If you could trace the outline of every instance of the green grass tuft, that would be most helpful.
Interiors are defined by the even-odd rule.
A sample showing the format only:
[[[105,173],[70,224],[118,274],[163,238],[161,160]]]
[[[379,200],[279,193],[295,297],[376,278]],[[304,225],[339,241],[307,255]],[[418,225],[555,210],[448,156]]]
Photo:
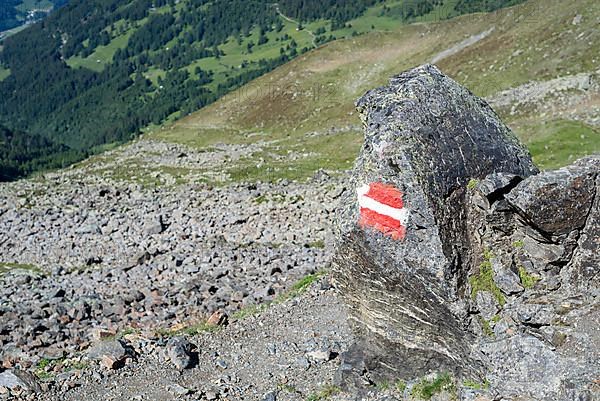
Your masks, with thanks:
[[[298,391],[293,385],[287,384],[279,384],[278,386],[278,390],[293,394],[298,392]]]
[[[168,338],[181,335],[187,335],[192,336],[204,333],[212,333],[217,332],[222,329],[222,326],[218,326],[209,324],[205,321],[202,322],[191,324],[185,327],[176,329],[161,328],[156,330],[155,334],[159,336]]]
[[[326,385],[317,392],[313,394],[309,395],[306,401],[319,401],[326,400],[332,396],[337,394],[341,392],[340,388],[334,385]]]
[[[499,288],[494,281],[494,275],[491,262],[493,255],[490,251],[484,251],[484,259],[479,268],[479,272],[468,278],[471,286],[471,294],[474,299],[479,291],[487,291],[493,294],[497,301],[503,307],[506,301],[504,296]]]
[[[39,369],[44,369],[49,366],[50,366],[52,361],[46,358],[43,358],[38,362],[37,367]]]
[[[286,292],[278,296],[275,300],[255,305],[250,305],[241,309],[233,314],[231,318],[238,319],[243,319],[251,316],[255,316],[260,314],[266,310],[272,305],[281,303],[298,296],[305,292],[312,284],[322,277],[327,274],[327,271],[322,270],[313,274],[309,274],[298,281]]]
[[[232,318],[237,319],[243,319],[252,316],[258,315],[270,307],[271,302],[265,302],[265,303],[254,305],[250,305],[239,310],[232,314]]]
[[[40,380],[45,381],[51,380],[56,376],[53,372],[56,366],[64,361],[64,358],[54,360],[43,358],[37,363],[34,373]]]
[[[403,393],[406,389],[407,386],[405,381],[401,380],[397,380],[395,384],[395,387],[398,392]]]
[[[495,334],[491,327],[490,322],[483,318],[484,317],[479,316],[479,318],[482,328],[483,332],[488,336],[493,338],[494,336],[495,338]]]
[[[71,371],[72,370],[81,370],[86,369],[89,365],[89,363],[85,362],[72,362],[68,365],[67,370]]]
[[[386,391],[390,389],[390,384],[389,382],[384,380],[385,381],[383,381],[376,383],[376,388],[380,391]]]
[[[265,203],[269,200],[268,199],[265,195],[260,195],[256,197],[253,200],[254,203],[259,204]]]
[[[115,337],[115,339],[120,339],[128,335],[135,334],[139,334],[140,330],[132,327],[127,327],[120,331]]]
[[[477,382],[473,380],[467,380],[463,381],[463,386],[469,388],[476,390],[487,390],[489,387],[489,383],[486,379],[484,382]]]
[[[317,240],[308,244],[307,244],[309,248],[314,248],[323,249],[325,248],[325,244],[323,240]]]
[[[474,178],[470,179],[467,185],[467,187],[469,190],[473,190],[477,185],[480,182],[476,179],[472,179]]]
[[[67,372],[75,370],[81,370],[85,369],[89,366],[89,362],[78,361],[70,359],[63,358],[53,359],[44,358],[40,359],[35,368],[34,374],[42,381],[46,381],[54,379],[56,371]]]
[[[326,274],[326,271],[321,270],[313,274],[309,274],[295,283],[288,291],[277,298],[276,302],[280,303],[298,296],[305,292],[313,283],[317,281]]]
[[[414,386],[411,391],[411,395],[416,398],[424,400],[430,400],[434,395],[445,391],[452,394],[456,394],[456,388],[452,379],[449,373],[445,372],[440,374],[433,380],[422,379],[419,383]]]
[[[2,274],[12,270],[25,270],[40,274],[42,273],[41,269],[39,267],[32,264],[25,264],[9,262],[0,262],[0,274]]]
[[[529,289],[532,288],[539,279],[533,275],[529,274],[523,266],[519,266],[518,269],[518,274],[522,285],[525,289]]]

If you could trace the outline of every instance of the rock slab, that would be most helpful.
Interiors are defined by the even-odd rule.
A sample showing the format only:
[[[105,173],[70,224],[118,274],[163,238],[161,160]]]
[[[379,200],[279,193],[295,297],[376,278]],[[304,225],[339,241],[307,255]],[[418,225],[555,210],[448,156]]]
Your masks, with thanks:
[[[350,305],[356,329],[387,352],[372,360],[374,371],[385,371],[390,378],[399,378],[426,373],[431,370],[447,370],[472,377],[480,370],[470,356],[469,339],[473,336],[463,323],[468,311],[460,296],[465,292],[466,262],[470,259],[466,234],[465,190],[470,180],[484,177],[491,173],[502,172],[524,177],[537,172],[527,151],[487,104],[431,65],[425,65],[392,78],[388,86],[371,90],[356,103],[365,127],[365,141],[352,173],[352,191],[348,191],[339,213],[339,249],[335,258],[338,285]],[[364,214],[373,213],[390,217],[397,213],[405,236],[390,236],[381,230],[381,222],[370,225]],[[368,193],[366,202],[361,203],[362,187],[380,185],[395,189],[396,204],[380,197],[379,202],[371,205],[373,197]]]
[[[600,157],[588,157],[562,169],[540,173],[523,146],[486,103],[429,64],[393,77],[388,86],[370,91],[356,103],[365,127],[365,141],[351,176],[350,190],[345,193],[338,212],[338,239],[333,268],[337,286],[348,305],[357,342],[343,355],[337,381],[347,388],[380,381],[417,380],[432,373],[450,372],[457,384],[467,379],[491,385],[486,391],[492,399],[512,399],[519,397],[544,400],[589,399],[598,396],[599,324],[600,222]]]

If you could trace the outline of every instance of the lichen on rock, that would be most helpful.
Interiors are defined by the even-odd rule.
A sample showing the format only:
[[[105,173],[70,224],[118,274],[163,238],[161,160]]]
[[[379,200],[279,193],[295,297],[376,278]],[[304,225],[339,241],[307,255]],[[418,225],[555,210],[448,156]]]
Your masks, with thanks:
[[[565,287],[575,289],[563,296],[576,295],[584,286],[597,292],[597,284],[583,284],[583,277],[597,280],[598,228],[590,217],[597,211],[598,159],[584,160],[563,171],[538,173],[526,149],[486,103],[429,64],[392,77],[388,86],[371,90],[356,103],[365,128],[365,141],[350,178],[351,191],[346,191],[338,212],[338,243],[333,265],[337,286],[347,303],[358,342],[344,356],[338,379],[342,385],[353,386],[363,382],[400,379],[410,381],[434,372],[451,372],[456,378],[486,380],[504,392],[509,386],[501,383],[500,367],[511,373],[510,359],[499,363],[492,342],[506,340],[519,346],[541,347],[545,342],[531,339],[552,336],[554,320],[552,309],[562,301],[543,292]],[[523,388],[523,395],[555,396],[570,381],[566,372],[557,368],[556,372],[564,380],[558,385],[542,381],[534,386],[533,394]],[[584,361],[578,377],[591,373]],[[592,266],[576,255],[591,257],[597,263]],[[519,320],[519,311],[530,313],[529,320]],[[550,348],[536,350],[542,355],[556,352]],[[567,361],[556,355],[556,367]],[[587,387],[580,387],[577,394],[586,394]],[[586,308],[595,303],[587,296]],[[552,299],[550,308],[543,299]],[[532,303],[540,307],[522,306]]]

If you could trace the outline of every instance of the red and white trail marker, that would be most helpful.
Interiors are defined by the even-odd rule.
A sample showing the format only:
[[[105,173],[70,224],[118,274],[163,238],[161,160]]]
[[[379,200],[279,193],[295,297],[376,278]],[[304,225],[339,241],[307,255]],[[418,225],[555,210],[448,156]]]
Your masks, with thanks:
[[[360,209],[360,214],[359,225],[364,228],[369,227],[376,229],[385,235],[390,236],[395,240],[403,240],[406,234],[406,228],[409,212],[404,206],[403,199],[403,193],[393,186],[381,183],[372,183],[368,185],[363,185],[357,188],[358,202]]]

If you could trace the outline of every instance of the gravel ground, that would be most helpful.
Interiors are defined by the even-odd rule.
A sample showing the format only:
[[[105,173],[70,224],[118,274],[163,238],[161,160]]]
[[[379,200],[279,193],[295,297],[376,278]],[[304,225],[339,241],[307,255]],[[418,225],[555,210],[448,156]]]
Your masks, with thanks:
[[[52,392],[51,400],[79,400],[83,399],[104,400],[161,400],[184,399],[261,400],[266,399],[303,400],[333,384],[333,376],[338,365],[340,352],[346,350],[352,338],[347,325],[345,309],[331,290],[323,289],[328,287],[326,279],[315,285],[305,294],[274,306],[260,314],[235,321],[219,331],[190,337],[189,341],[196,345],[199,361],[195,367],[180,372],[172,367],[159,341],[148,346],[149,352],[142,353],[136,362],[115,371],[107,370],[84,375],[78,381],[78,386],[69,391]]]
[[[177,383],[192,390],[190,399],[217,394],[224,399],[255,399],[264,392],[290,390],[289,399],[300,399],[280,374],[292,381],[298,378],[297,390],[304,394],[332,375],[336,359],[347,344],[348,333],[341,306],[329,291],[311,293],[305,306],[294,300],[330,264],[331,223],[336,201],[343,189],[340,179],[321,172],[307,183],[241,184],[233,182],[206,184],[195,167],[214,169],[225,160],[234,160],[242,155],[240,147],[225,146],[207,152],[181,146],[141,140],[70,169],[0,186],[0,400],[21,395],[14,387],[14,373],[25,372],[37,376],[27,388],[41,388],[40,399],[106,399],[170,399],[182,388],[168,390],[167,386]],[[190,341],[197,347],[200,363],[182,375],[164,354],[168,338],[204,332]],[[127,177],[104,174],[128,165],[132,169]],[[264,317],[254,317],[257,307],[277,303]],[[311,361],[305,354],[312,351],[321,359],[326,351],[331,362]]]

